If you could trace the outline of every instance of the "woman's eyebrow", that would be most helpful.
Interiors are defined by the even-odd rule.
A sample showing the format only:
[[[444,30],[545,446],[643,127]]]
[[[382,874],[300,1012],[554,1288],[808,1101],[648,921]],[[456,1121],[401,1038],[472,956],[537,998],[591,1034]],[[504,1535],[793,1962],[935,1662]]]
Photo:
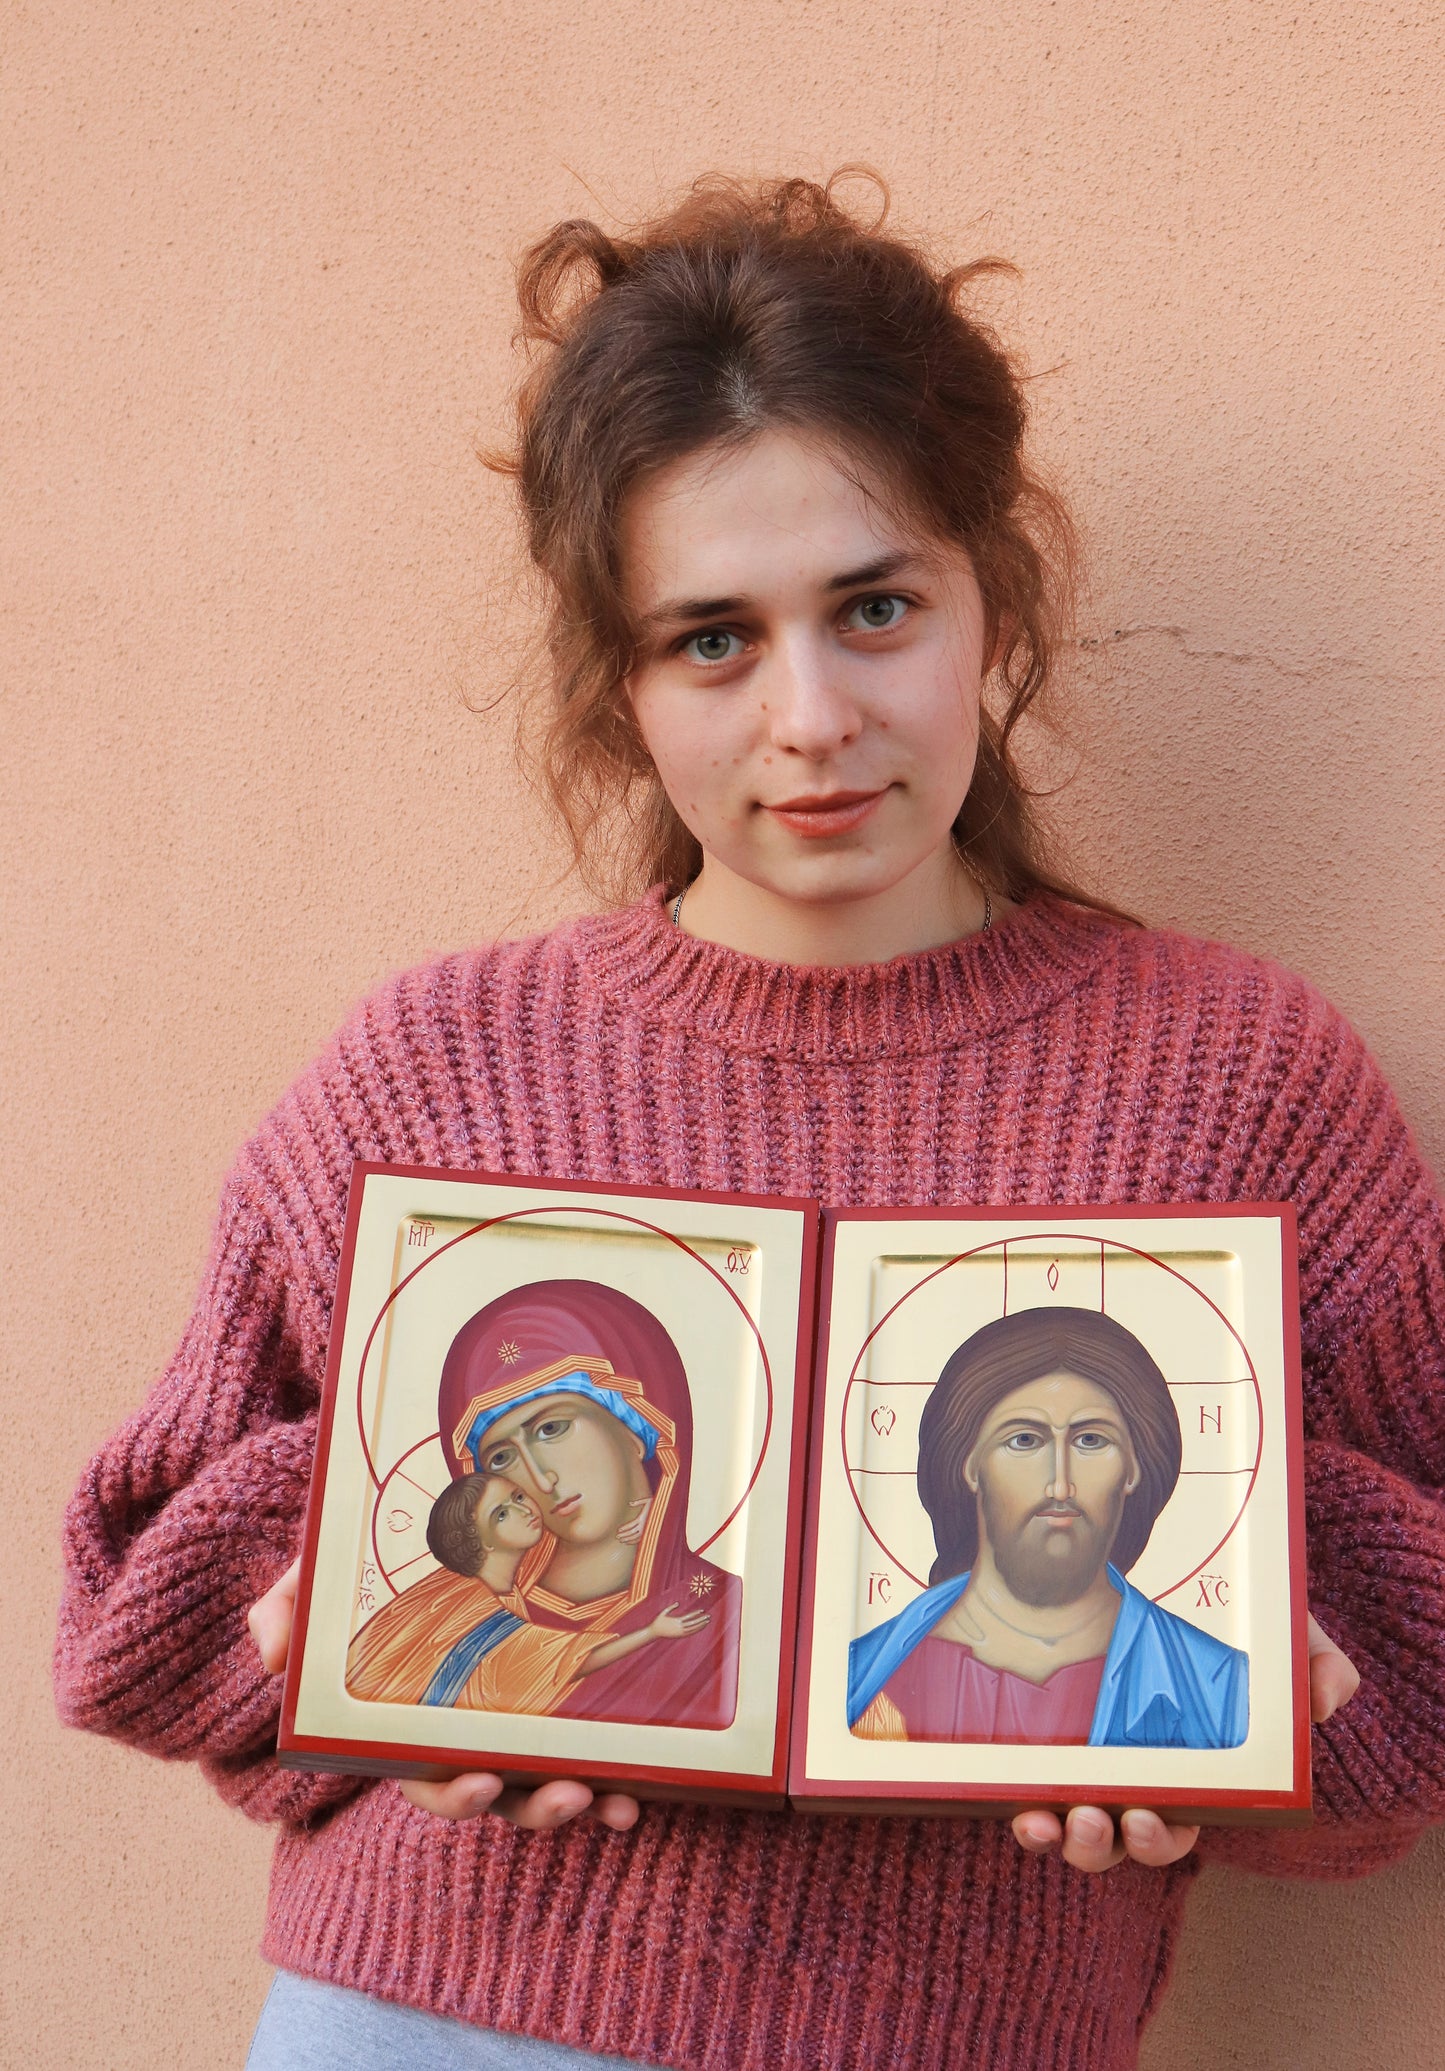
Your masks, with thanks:
[[[923,566],[921,555],[905,548],[882,555],[856,568],[840,574],[829,580],[826,587],[830,593],[884,582],[906,571],[919,571]]]
[[[644,627],[725,616],[745,609],[747,600],[740,596],[711,598],[667,599],[642,615],[641,623]]]

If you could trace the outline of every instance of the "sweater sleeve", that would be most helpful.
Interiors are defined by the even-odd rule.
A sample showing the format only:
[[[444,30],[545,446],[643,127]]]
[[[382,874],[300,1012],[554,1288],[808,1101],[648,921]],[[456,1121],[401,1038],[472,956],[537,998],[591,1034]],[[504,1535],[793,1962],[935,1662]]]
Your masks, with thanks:
[[[1309,1830],[1213,1829],[1200,1844],[1206,1857],[1279,1874],[1358,1875],[1405,1855],[1426,1825],[1445,1818],[1445,1214],[1392,1096],[1358,1037],[1333,1015],[1292,1102],[1310,1153],[1284,1165],[1280,1183],[1299,1209],[1308,1594],[1311,1611],[1360,1672],[1360,1689],[1326,1724],[1312,1728],[1315,1825]]]
[[[283,1679],[263,1670],[245,1614],[299,1552],[317,1422],[317,1386],[287,1325],[286,1272],[265,1218],[236,1176],[226,1189],[198,1304],[175,1355],[147,1400],[92,1460],[68,1507],[64,1530],[64,1585],[54,1666],[58,1707],[65,1723],[106,1734],[163,1758],[195,1758],[225,1798],[261,1820],[305,1821],[359,1789],[360,1779],[280,1771],[273,1758]]]

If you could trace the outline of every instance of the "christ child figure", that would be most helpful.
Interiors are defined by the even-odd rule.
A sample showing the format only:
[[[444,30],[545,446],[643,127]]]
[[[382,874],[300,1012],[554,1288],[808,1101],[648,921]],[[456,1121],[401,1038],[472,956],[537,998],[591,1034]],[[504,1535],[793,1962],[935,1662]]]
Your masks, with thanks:
[[[526,1494],[499,1476],[468,1475],[449,1484],[434,1503],[427,1527],[428,1546],[442,1568],[380,1610],[354,1639],[348,1655],[347,1685],[352,1694],[372,1700],[542,1715],[550,1713],[580,1677],[613,1664],[653,1641],[685,1638],[708,1624],[708,1613],[696,1609],[677,1616],[677,1604],[666,1605],[646,1626],[621,1636],[561,1632],[533,1624],[515,1584],[522,1560],[545,1536],[540,1511]]]

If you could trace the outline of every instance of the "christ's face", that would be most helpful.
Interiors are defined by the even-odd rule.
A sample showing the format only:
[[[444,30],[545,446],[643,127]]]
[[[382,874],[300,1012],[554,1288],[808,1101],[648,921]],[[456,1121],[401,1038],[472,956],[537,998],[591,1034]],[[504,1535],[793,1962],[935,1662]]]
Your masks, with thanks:
[[[1126,1420],[1114,1398],[1098,1384],[1061,1370],[1013,1390],[991,1409],[965,1466],[965,1479],[979,1502],[981,1545],[986,1545],[1003,1580],[1019,1601],[1041,1607],[1065,1604],[1083,1596],[1102,1571],[1113,1546],[1126,1497],[1139,1484],[1140,1472]]]
[[[485,1549],[511,1552],[524,1551],[540,1541],[543,1528],[540,1512],[535,1502],[510,1483],[500,1478],[490,1478],[485,1486],[476,1512],[479,1535]]]
[[[482,1472],[507,1477],[536,1501],[543,1526],[558,1540],[578,1547],[615,1539],[620,1529],[636,1516],[648,1493],[640,1443],[609,1411],[581,1396],[561,1393],[523,1404],[497,1421],[487,1433],[480,1460]]]

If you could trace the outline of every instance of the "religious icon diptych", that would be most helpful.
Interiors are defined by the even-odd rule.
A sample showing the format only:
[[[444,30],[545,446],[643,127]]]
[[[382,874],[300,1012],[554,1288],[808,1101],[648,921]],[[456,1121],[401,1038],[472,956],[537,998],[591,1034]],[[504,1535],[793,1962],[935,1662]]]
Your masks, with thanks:
[[[279,1748],[284,1764],[427,1776],[485,1767],[522,1781],[574,1774],[642,1792],[827,1809],[1001,1811],[1028,1803],[1149,1803],[1225,1820],[1308,1816],[1298,1359],[1292,1216],[1288,1208],[830,1211],[808,1201],[515,1180],[423,1169],[359,1165],[353,1184]]]

